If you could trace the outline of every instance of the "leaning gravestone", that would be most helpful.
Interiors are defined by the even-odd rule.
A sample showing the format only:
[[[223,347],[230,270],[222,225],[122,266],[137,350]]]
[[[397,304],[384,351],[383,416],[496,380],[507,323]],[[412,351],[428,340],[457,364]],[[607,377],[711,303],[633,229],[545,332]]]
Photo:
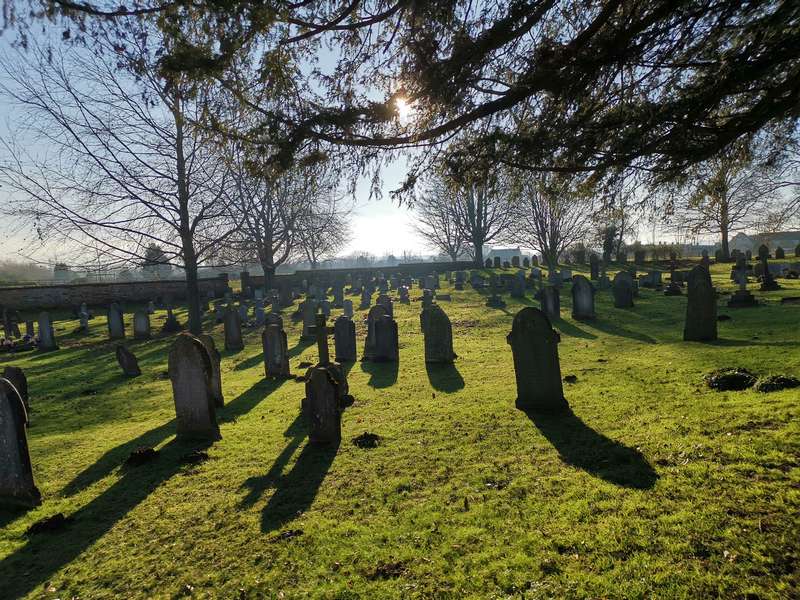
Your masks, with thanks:
[[[630,308],[634,306],[633,299],[635,291],[634,290],[633,279],[630,273],[626,271],[620,271],[615,276],[612,283],[612,292],[614,300],[614,306],[617,308]]]
[[[334,340],[335,358],[337,362],[352,362],[356,360],[357,354],[355,325],[351,318],[345,315],[341,315],[334,322]]]
[[[6,378],[0,378],[0,505],[21,506],[35,506],[41,503],[41,495],[34,482],[26,435],[27,414],[22,400],[16,388]]]
[[[531,307],[526,307],[517,313],[513,321],[511,333],[506,338],[512,349],[517,387],[516,407],[525,410],[548,412],[559,412],[568,410],[568,405],[564,397],[563,392],[558,352],[559,334],[553,329],[547,316],[541,310]]]
[[[151,338],[151,326],[148,312],[144,310],[139,310],[134,313],[133,320],[133,332],[135,340],[146,340]]]
[[[549,285],[547,286],[543,286],[539,293],[541,309],[549,319],[560,319],[560,291],[558,287]]]
[[[709,272],[701,266],[692,268],[688,278],[688,298],[683,340],[688,341],[712,341],[717,339],[717,305],[716,292],[712,284]]]
[[[176,414],[177,438],[192,438],[212,440],[221,438],[216,418],[213,395],[211,386],[212,368],[210,357],[202,342],[188,333],[183,333],[178,335],[169,353],[168,370],[172,385]]]
[[[50,316],[47,312],[41,312],[38,319],[39,339],[38,348],[42,351],[47,351],[58,350],[54,330]]]
[[[124,316],[121,307],[116,303],[112,303],[108,309],[107,318],[107,322],[110,340],[124,339],[125,335]]]
[[[575,320],[591,320],[595,318],[595,290],[590,281],[582,275],[575,275],[573,281],[572,292],[572,315]]]
[[[279,324],[269,324],[264,329],[262,333],[262,344],[264,360],[265,374],[268,377],[289,377],[290,373],[287,336],[285,332]]]
[[[452,325],[445,311],[438,305],[434,304],[422,311],[421,319],[423,324],[425,359],[426,363],[452,363],[457,356],[453,350]]]
[[[221,371],[220,367],[221,361],[221,355],[217,349],[213,338],[207,334],[202,334],[196,337],[204,346],[209,357],[211,366],[211,390],[212,396],[215,406],[220,407],[224,407],[224,397],[221,382]]]
[[[4,368],[2,377],[9,381],[15,388],[19,394],[27,412],[30,408],[27,378],[21,368],[9,365]]]
[[[123,345],[121,344],[116,347],[116,357],[119,365],[124,374],[129,377],[137,377],[142,374],[136,358],[134,354]]]
[[[242,325],[239,313],[233,306],[229,306],[226,311],[224,319],[224,327],[225,351],[239,351],[243,349],[244,345],[242,335]]]

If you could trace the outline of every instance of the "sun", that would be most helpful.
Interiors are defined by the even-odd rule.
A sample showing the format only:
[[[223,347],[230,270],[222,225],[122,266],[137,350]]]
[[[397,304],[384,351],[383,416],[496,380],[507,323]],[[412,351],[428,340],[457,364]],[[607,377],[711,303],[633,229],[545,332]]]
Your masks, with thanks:
[[[398,97],[395,101],[398,116],[401,123],[407,123],[409,119],[413,113],[413,106],[407,99],[402,97]]]

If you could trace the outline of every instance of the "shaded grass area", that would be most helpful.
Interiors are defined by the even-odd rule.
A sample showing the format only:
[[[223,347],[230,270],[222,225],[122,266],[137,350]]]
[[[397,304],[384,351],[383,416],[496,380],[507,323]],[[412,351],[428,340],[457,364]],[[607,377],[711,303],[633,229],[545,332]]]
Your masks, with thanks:
[[[798,594],[800,454],[797,389],[764,394],[753,391],[715,393],[704,386],[702,376],[712,369],[739,365],[760,374],[800,374],[800,305],[779,305],[781,296],[800,295],[800,284],[781,280],[787,289],[759,296],[764,306],[729,311],[720,297],[720,312],[733,318],[719,324],[720,340],[706,345],[681,341],[686,300],[643,289],[633,309],[615,309],[609,292],[598,292],[596,321],[572,321],[568,285],[562,294],[560,357],[563,375],[576,376],[564,391],[573,411],[556,419],[517,411],[510,349],[505,340],[514,313],[532,301],[508,298],[506,311],[487,308],[480,293],[450,290],[454,301],[440,303],[453,321],[456,365],[425,365],[417,289],[410,306],[394,305],[400,333],[400,364],[357,363],[346,367],[355,402],[343,415],[343,442],[336,451],[311,448],[300,412],[303,383],[263,379],[260,331],[247,331],[245,351],[223,356],[222,375],[226,406],[218,412],[223,439],[209,447],[186,446],[174,440],[174,410],[165,364],[171,336],[127,344],[140,360],[143,376],[128,380],[119,372],[102,315],[92,320],[88,336],[71,334],[77,324],[63,316],[55,324],[62,350],[49,354],[0,355],[0,364],[19,364],[29,376],[32,408],[29,442],[43,505],[29,512],[0,511],[0,597],[254,597],[387,598],[440,597],[737,597],[786,598]],[[298,342],[300,325],[285,317],[294,373],[300,362],[316,362],[316,346]],[[62,531],[26,536],[31,523],[60,511],[73,519]],[[158,459],[138,467],[122,466],[129,453],[142,445],[160,449]],[[367,430],[381,437],[377,448],[360,449],[350,441]],[[731,292],[727,264],[713,267],[715,285]],[[199,448],[210,455],[207,461],[189,465],[182,457]],[[363,349],[366,309],[356,312],[358,344]],[[222,328],[207,319],[206,326],[222,349]],[[157,332],[166,315],[159,310],[153,324]]]

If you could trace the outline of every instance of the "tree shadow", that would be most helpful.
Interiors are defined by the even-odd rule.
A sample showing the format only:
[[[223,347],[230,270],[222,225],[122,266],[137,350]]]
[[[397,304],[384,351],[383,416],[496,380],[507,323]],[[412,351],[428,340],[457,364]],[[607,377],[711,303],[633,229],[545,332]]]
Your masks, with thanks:
[[[765,346],[776,347],[800,347],[800,341],[766,341],[750,340],[726,339],[718,338],[717,340],[707,341],[706,344],[711,345],[727,347]]]
[[[71,496],[87,488],[108,475],[117,467],[121,466],[132,451],[140,447],[155,447],[175,432],[175,418],[164,424],[148,431],[133,439],[123,443],[109,450],[98,459],[95,463],[78,474],[62,489],[62,495]]]
[[[449,393],[455,392],[464,388],[465,383],[463,378],[455,365],[451,363],[426,363],[426,369],[429,381],[431,385],[435,390]]]
[[[592,321],[585,321],[586,325],[593,328],[611,335],[627,338],[650,344],[656,344],[657,340],[651,336],[631,330],[601,319],[597,319]]]
[[[245,370],[253,367],[259,364],[262,364],[264,359],[263,353],[257,353],[257,354],[238,363],[234,366],[233,370],[237,371],[240,370]]]
[[[560,317],[551,320],[551,323],[562,333],[569,336],[587,339],[597,339],[597,336],[581,329]]]
[[[274,488],[273,493],[263,510],[261,528],[264,533],[278,529],[310,507],[336,455],[338,447],[322,447],[306,444],[289,473],[284,475],[283,470],[307,435],[307,430],[302,415],[298,415],[283,435],[291,439],[275,460],[266,474],[262,476],[249,478],[242,486],[250,490],[240,503],[244,507],[251,506],[259,500],[267,489]]]
[[[82,508],[67,516],[71,520],[62,531],[31,535],[25,545],[0,561],[0,579],[3,583],[3,596],[10,598],[23,597],[39,587],[59,570],[77,558],[105,534],[158,487],[182,469],[181,457],[190,451],[205,448],[209,444],[185,443],[173,440],[160,449],[159,458],[145,467],[132,468],[121,471],[122,475],[113,485]]]
[[[303,351],[314,344],[314,340],[305,340],[301,338],[298,340],[297,344],[288,350],[288,356],[290,359],[302,354]]]
[[[607,437],[588,426],[570,410],[562,413],[554,414],[538,413],[534,411],[524,411],[528,417],[559,453],[563,461],[613,484],[634,489],[649,489],[653,487],[658,478],[657,473],[639,451]]]
[[[362,360],[361,365],[361,370],[371,376],[367,384],[374,388],[384,388],[392,386],[397,381],[399,365],[399,361],[391,362],[378,362]]]

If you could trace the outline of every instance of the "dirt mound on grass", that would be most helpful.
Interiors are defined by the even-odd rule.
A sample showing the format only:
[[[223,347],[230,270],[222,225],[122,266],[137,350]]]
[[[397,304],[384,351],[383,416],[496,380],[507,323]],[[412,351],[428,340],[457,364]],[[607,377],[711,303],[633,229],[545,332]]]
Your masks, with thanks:
[[[756,378],[749,370],[742,368],[726,368],[713,371],[705,376],[705,381],[709,387],[718,391],[737,391],[746,389],[751,387],[756,383]]]

